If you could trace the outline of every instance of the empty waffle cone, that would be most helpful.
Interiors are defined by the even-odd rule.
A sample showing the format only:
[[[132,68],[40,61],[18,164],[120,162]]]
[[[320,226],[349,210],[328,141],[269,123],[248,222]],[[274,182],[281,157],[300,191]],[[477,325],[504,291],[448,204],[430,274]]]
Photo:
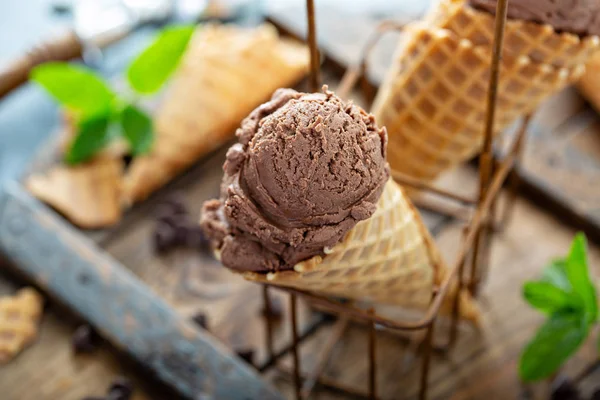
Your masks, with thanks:
[[[242,275],[249,280],[304,290],[331,296],[370,301],[381,304],[390,304],[409,308],[424,309],[429,305],[434,287],[440,284],[447,275],[448,271],[417,211],[400,187],[390,179],[386,185],[375,212],[369,219],[359,222],[346,236],[343,241],[331,249],[326,249],[326,256],[317,256],[297,264],[292,271],[286,271],[264,274],[246,272]],[[479,311],[472,298],[466,293],[461,293],[460,308],[462,317],[472,321],[478,321]],[[453,296],[447,296],[443,309],[447,314],[451,309]]]
[[[307,73],[309,59],[308,50],[303,44],[279,38],[274,28],[269,25],[248,29],[224,25],[209,25],[199,30],[194,36],[159,110],[155,123],[156,131],[155,143],[149,155],[136,158],[131,165],[125,177],[124,200],[129,203],[140,201],[205,155],[219,147],[231,138],[244,117],[260,104],[268,99],[277,88],[292,86]]]
[[[552,26],[528,21],[513,19],[508,19],[505,24],[503,48],[503,54],[515,57],[523,55],[528,56],[533,62],[561,67],[575,67],[585,63],[600,46],[600,39],[596,36],[581,37],[578,35],[566,32],[556,32]],[[476,46],[492,47],[494,36],[494,22],[495,16],[485,11],[480,11],[468,5],[466,0],[441,0],[427,16],[427,23],[438,28],[450,30],[459,38],[468,40]]]
[[[460,38],[452,31],[435,27],[422,22],[409,26],[396,54],[395,62],[375,100],[373,111],[379,124],[387,127],[389,136],[388,151],[388,161],[394,170],[424,180],[432,180],[445,170],[470,158],[480,151],[483,143],[491,56],[490,46],[476,46],[470,40]],[[584,64],[569,68],[536,63],[528,56],[513,57],[509,52],[503,56],[501,63],[495,122],[495,133],[505,128],[519,117],[534,111],[543,100],[578,79],[585,70]]]

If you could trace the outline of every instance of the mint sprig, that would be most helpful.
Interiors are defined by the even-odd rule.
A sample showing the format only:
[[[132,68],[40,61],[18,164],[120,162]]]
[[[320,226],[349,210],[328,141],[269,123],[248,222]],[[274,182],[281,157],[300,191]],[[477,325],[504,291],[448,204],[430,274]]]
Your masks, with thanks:
[[[550,315],[558,312],[567,311],[572,311],[579,312],[583,309],[584,305],[579,296],[574,296],[570,291],[566,291],[562,288],[554,286],[551,282],[538,281],[534,282],[525,282],[523,289],[523,295],[529,304],[540,311]]]
[[[136,95],[133,99],[121,98],[114,93],[106,82],[94,71],[82,66],[65,63],[45,63],[33,69],[30,78],[41,86],[74,116],[77,131],[74,139],[65,155],[65,162],[72,165],[87,161],[104,148],[113,140],[120,136],[124,137],[129,145],[131,154],[135,156],[143,155],[151,149],[154,138],[154,130],[152,118],[136,105],[140,95],[153,94],[161,88],[176,68],[194,31],[195,26],[177,26],[164,28],[155,39],[131,64],[127,71],[127,80]]]
[[[142,111],[138,108],[132,105],[128,105],[121,111],[120,118],[120,122],[123,134],[130,146],[132,154],[135,156],[144,154],[149,151],[153,141],[152,120]]]
[[[598,309],[596,289],[590,277],[587,256],[587,242],[584,234],[578,233],[573,240],[569,253],[566,258],[552,261],[545,270],[541,280],[526,282],[523,288],[524,299],[532,306],[548,315],[548,319],[525,348],[519,363],[519,376],[525,382],[531,382],[547,378],[557,371],[580,347],[588,336],[598,317]]]
[[[30,78],[40,85],[64,107],[81,119],[89,118],[99,114],[106,114],[110,111],[115,94],[102,79],[93,71],[81,66],[57,62],[43,64],[33,69]]]
[[[109,143],[112,139],[111,135],[110,122],[109,118],[105,115],[98,115],[82,120],[77,124],[78,134],[74,139],[70,147],[65,155],[65,162],[71,165],[80,163],[90,158]]]
[[[135,91],[141,94],[152,94],[159,90],[178,65],[181,58],[194,31],[194,26],[177,26],[166,28],[161,32],[154,42],[139,55],[136,60],[131,63],[127,73],[128,82]]]
[[[538,331],[534,338],[526,347],[522,355],[519,367],[519,375],[524,382],[531,382],[547,378],[557,371],[560,367],[582,344],[589,334],[590,326],[581,314],[568,312],[558,312],[551,315]]]

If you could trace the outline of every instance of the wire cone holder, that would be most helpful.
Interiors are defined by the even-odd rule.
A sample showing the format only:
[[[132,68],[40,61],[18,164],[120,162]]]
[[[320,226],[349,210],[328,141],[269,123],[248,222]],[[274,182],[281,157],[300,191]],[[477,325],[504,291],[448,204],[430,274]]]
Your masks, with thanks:
[[[264,284],[263,299],[267,315],[271,307],[268,292],[272,287],[290,293],[290,321],[292,336],[290,344],[276,352],[273,347],[273,329],[270,318],[265,318],[268,360],[258,369],[263,373],[274,367],[279,359],[290,352],[293,357],[293,369],[289,372],[293,376],[296,399],[308,397],[316,383],[359,397],[375,399],[377,378],[375,353],[376,341],[375,326],[395,331],[423,331],[421,376],[420,380],[419,399],[426,399],[436,319],[443,313],[450,315],[448,342],[444,349],[449,350],[457,339],[459,319],[478,309],[469,309],[487,268],[498,198],[501,188],[520,159],[532,110],[522,110],[526,115],[504,158],[494,166],[492,151],[495,113],[498,107],[498,92],[501,70],[504,66],[501,61],[505,28],[507,24],[507,0],[498,0],[493,35],[476,38],[488,41],[493,50],[485,56],[491,57],[484,118],[483,150],[480,155],[480,184],[478,196],[471,198],[437,188],[430,183],[396,172],[392,174],[395,181],[409,189],[414,189],[434,194],[446,200],[460,203],[472,209],[456,259],[441,273],[431,273],[427,293],[419,292],[419,301],[426,310],[418,320],[393,320],[377,313],[374,309],[362,309],[351,302],[341,302],[320,294],[296,281],[297,276],[289,277],[285,275],[271,276],[251,274],[247,278]],[[369,326],[368,349],[369,382],[365,392],[359,392],[342,384],[320,377],[331,354],[331,348],[341,337],[348,326],[350,320],[362,320]],[[305,376],[301,376],[298,346],[314,332],[297,333],[297,296],[338,316],[315,368]],[[345,98],[358,80],[362,79],[364,96],[372,97],[366,82],[367,56],[382,34],[391,30],[402,30],[404,26],[391,22],[383,22],[368,40],[359,65],[348,70],[344,76],[338,91],[339,97]],[[316,42],[315,17],[313,0],[307,0],[308,22],[308,40],[311,56],[311,90],[319,91],[319,54]],[[315,278],[325,287],[332,283],[319,267],[325,262],[327,270],[335,270],[335,262],[349,262],[334,257],[328,261],[329,254],[322,260],[310,260],[294,273],[315,273]],[[382,201],[410,209],[413,204],[390,201],[396,191],[404,193],[396,184],[389,182]],[[515,198],[516,184],[512,184],[507,198],[506,211],[503,215],[507,219]],[[567,42],[571,47],[584,53],[592,45]],[[551,62],[560,64],[568,61],[553,54],[545,54]],[[513,41],[518,30],[512,25],[506,30],[508,39]],[[444,0],[454,13],[455,0]],[[410,286],[410,275],[399,282]],[[341,289],[338,296],[353,297]],[[359,257],[351,259],[350,263],[362,262]],[[415,229],[421,229],[420,216]],[[427,231],[423,240],[431,240]],[[406,297],[399,303],[407,305]],[[544,56],[535,52],[536,57]],[[489,17],[489,25],[494,17]],[[531,51],[530,47],[522,51]]]

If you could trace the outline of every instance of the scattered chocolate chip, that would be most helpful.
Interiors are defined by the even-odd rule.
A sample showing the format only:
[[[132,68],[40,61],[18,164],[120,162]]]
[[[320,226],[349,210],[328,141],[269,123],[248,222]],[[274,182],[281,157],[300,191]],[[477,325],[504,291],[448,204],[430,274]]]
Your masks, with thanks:
[[[156,214],[156,219],[158,223],[164,223],[174,228],[182,225],[187,223],[188,215],[176,213],[165,205],[163,205],[157,209]]]
[[[182,194],[173,194],[163,201],[156,211],[156,226],[154,234],[155,249],[159,252],[163,252],[179,246],[184,246],[189,248],[203,251],[209,248],[210,243],[204,234],[197,221],[191,219]]]
[[[590,398],[590,400],[600,400],[600,389],[596,389],[592,394]]]
[[[133,386],[131,382],[126,378],[122,377],[118,377],[118,378],[114,380],[110,387],[108,391],[106,400],[129,400],[133,392]]]
[[[165,197],[163,204],[169,208],[174,214],[188,214],[188,210],[186,204],[185,199],[182,193],[173,193],[166,198]]]
[[[174,228],[166,224],[162,223],[158,223],[155,231],[153,236],[154,242],[154,246],[157,252],[162,253],[170,249],[175,245],[177,241],[177,237],[176,232]]]
[[[72,346],[75,353],[87,353],[91,352],[95,350],[97,346],[97,335],[89,325],[82,325],[77,328],[73,334],[72,339]]]
[[[187,227],[186,245],[191,248],[198,249],[205,249],[209,247],[209,242],[200,226],[198,225]]]
[[[199,326],[206,330],[208,330],[208,321],[206,315],[203,313],[198,313],[192,317],[192,321],[198,325]]]
[[[563,378],[559,377],[553,382],[553,386],[550,398],[553,400],[580,400],[581,398],[579,391],[572,381],[567,378]]]
[[[191,228],[191,226],[185,221],[179,223],[179,224],[175,226],[177,245],[180,246],[186,246],[187,244]]]
[[[263,306],[261,313],[264,317],[269,318],[276,320],[280,320],[283,315],[283,306],[280,299],[278,297],[274,297],[270,296],[269,308]]]
[[[254,360],[255,350],[251,348],[246,348],[248,349],[242,349],[236,350],[236,352],[237,356],[244,360],[246,362],[251,365],[254,365]]]

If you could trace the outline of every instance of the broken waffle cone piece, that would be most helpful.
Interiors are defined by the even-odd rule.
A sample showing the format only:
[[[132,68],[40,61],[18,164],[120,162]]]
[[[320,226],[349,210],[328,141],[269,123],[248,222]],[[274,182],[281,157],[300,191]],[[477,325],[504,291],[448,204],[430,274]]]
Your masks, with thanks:
[[[440,173],[476,155],[483,145],[491,56],[491,45],[476,45],[468,39],[459,37],[455,32],[430,25],[425,21],[409,26],[395,56],[395,64],[389,72],[375,100],[373,111],[379,124],[387,127],[389,137],[388,160],[392,168],[406,175],[426,181],[435,179]],[[516,56],[516,52],[505,52],[501,61],[495,121],[495,133],[499,132],[518,118],[534,111],[543,100],[575,81],[583,74],[586,67],[582,64],[570,68],[538,63],[525,55]]]
[[[13,358],[36,338],[40,319],[42,314],[43,306],[43,300],[40,294],[32,288],[25,288],[20,290],[13,296],[0,297],[0,364],[6,363]]]
[[[305,45],[289,40],[279,38],[275,29],[269,25],[248,29],[224,25],[215,25],[202,28],[195,34],[158,112],[156,120],[156,134],[154,146],[150,154],[134,159],[125,177],[124,202],[131,203],[142,200],[198,160],[231,139],[240,122],[256,107],[268,99],[277,88],[292,86],[307,73],[309,56]]]
[[[394,181],[389,180],[379,201],[375,213],[369,218],[360,222],[349,232],[341,243],[326,251],[324,256],[317,256],[296,265],[293,270],[265,274],[246,272],[242,275],[249,280],[308,291],[326,295],[400,306],[405,308],[426,309],[429,305],[434,287],[440,285],[449,272],[419,214],[402,189]],[[479,319],[479,310],[473,299],[466,292],[459,295],[461,317],[477,323]],[[456,289],[446,299],[441,311],[449,315]]]
[[[597,111],[600,111],[600,53],[597,53],[586,65],[586,71],[576,85],[579,90]]]
[[[25,185],[34,196],[53,207],[73,223],[80,227],[90,229],[109,226],[119,221],[121,216],[121,207],[120,196],[123,165],[121,160],[108,157],[98,157],[88,162],[75,166],[58,166],[53,168],[45,174],[33,175],[28,178]]]

